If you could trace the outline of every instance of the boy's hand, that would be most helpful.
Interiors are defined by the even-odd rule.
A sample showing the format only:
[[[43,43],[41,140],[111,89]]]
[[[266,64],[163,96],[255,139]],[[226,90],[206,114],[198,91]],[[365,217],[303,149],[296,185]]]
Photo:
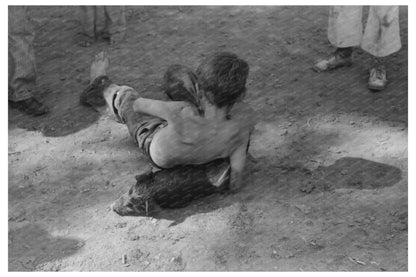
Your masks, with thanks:
[[[242,178],[244,167],[246,162],[247,154],[247,148],[249,141],[249,134],[248,132],[244,132],[243,136],[244,138],[238,148],[231,154],[230,159],[231,172],[230,175],[230,188],[231,192],[235,192],[239,190],[242,185]]]
[[[239,173],[235,171],[231,171],[230,181],[230,185],[229,185],[231,193],[235,193],[239,191],[242,185],[242,174]]]
[[[240,122],[242,128],[250,130],[250,133],[254,128],[254,127],[258,120],[256,112],[251,108],[251,106],[244,102],[239,102],[241,103],[236,103],[233,107],[230,114],[231,114],[231,118]]]

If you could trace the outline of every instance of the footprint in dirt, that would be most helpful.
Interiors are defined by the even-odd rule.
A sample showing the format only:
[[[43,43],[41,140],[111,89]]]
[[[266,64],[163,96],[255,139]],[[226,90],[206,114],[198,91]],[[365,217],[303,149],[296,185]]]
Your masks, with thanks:
[[[333,164],[327,167],[319,167],[315,170],[311,172],[310,177],[303,183],[299,189],[308,194],[314,190],[323,191],[339,188],[372,189],[387,187],[392,186],[401,180],[401,170],[397,167],[360,158],[345,157],[338,160]]]

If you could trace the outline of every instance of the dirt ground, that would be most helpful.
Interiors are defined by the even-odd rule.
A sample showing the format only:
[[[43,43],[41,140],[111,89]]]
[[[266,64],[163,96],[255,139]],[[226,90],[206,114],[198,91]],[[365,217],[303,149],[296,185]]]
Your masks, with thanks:
[[[8,262],[10,271],[273,271],[406,271],[408,267],[408,79],[407,7],[400,8],[401,50],[387,58],[389,86],[381,93],[370,93],[366,87],[371,58],[359,49],[354,52],[354,66],[327,73],[315,73],[310,69],[317,59],[325,57],[333,50],[326,38],[328,7],[127,7],[127,40],[111,48],[102,40],[88,48],[78,47],[73,39],[79,27],[76,18],[77,7],[31,7],[30,13],[37,32],[35,47],[41,97],[51,108],[49,115],[33,118],[9,108],[8,145],[8,231]],[[258,120],[252,140],[244,188],[235,195],[214,195],[194,202],[186,208],[163,211],[154,218],[136,217],[120,217],[108,208],[134,181],[134,176],[149,166],[137,149],[124,126],[79,104],[79,95],[88,82],[89,65],[94,54],[107,48],[111,59],[110,74],[117,83],[129,85],[158,99],[163,72],[169,64],[180,63],[195,68],[203,56],[214,51],[233,51],[248,61],[251,67],[246,101],[255,109]]]

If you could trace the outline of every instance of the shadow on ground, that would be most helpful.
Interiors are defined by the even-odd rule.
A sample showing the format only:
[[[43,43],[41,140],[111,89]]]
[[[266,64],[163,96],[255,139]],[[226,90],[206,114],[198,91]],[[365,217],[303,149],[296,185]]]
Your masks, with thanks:
[[[34,117],[26,115],[14,109],[9,109],[9,128],[20,128],[32,131],[40,131],[44,136],[53,137],[65,136],[76,132],[88,127],[98,120],[100,116],[100,114],[90,108],[79,105],[68,106],[63,110],[54,109],[53,112],[42,116]],[[48,103],[52,101],[45,101]]]
[[[378,189],[392,186],[402,179],[402,173],[399,168],[389,165],[360,158],[348,157],[344,157],[327,167],[321,166],[316,169],[311,171],[299,165],[286,165],[279,164],[278,167],[281,175],[290,174],[294,172],[301,175],[303,180],[298,188],[302,192],[306,193],[328,191],[341,188],[345,188],[361,190],[364,189]],[[182,223],[188,217],[196,214],[207,213],[220,208],[224,208],[229,206],[236,202],[245,201],[242,199],[237,199],[242,197],[246,200],[261,197],[261,195],[273,193],[266,188],[270,188],[270,184],[262,183],[260,179],[252,179],[247,184],[244,190],[241,194],[234,195],[228,192],[216,193],[191,202],[185,208],[171,209],[164,209],[151,216],[160,219],[173,220],[172,226]],[[249,172],[255,171],[260,173],[260,175],[267,176],[267,169],[262,169],[251,160],[247,165]],[[279,191],[279,185],[277,182],[277,188]]]
[[[75,254],[84,244],[84,242],[73,238],[57,237],[53,237],[39,225],[34,224],[32,225],[27,225],[21,228],[9,232],[9,271],[32,271],[40,264],[60,259]]]
[[[310,177],[305,181],[300,188],[301,191],[308,193],[315,191],[326,191],[340,188],[361,189],[377,189],[392,186],[401,180],[402,171],[399,168],[389,165],[368,160],[360,158],[348,157],[343,157],[330,166],[325,167],[321,166],[312,171],[306,171],[306,175]]]

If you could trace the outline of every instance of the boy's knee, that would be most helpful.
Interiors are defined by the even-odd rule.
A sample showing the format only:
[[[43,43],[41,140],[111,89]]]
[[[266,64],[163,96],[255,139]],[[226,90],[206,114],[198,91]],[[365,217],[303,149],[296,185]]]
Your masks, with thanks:
[[[126,86],[119,86],[116,93],[117,93],[118,97],[115,101],[120,107],[123,106],[132,104],[136,99],[140,98],[140,94],[137,91],[130,87]]]

